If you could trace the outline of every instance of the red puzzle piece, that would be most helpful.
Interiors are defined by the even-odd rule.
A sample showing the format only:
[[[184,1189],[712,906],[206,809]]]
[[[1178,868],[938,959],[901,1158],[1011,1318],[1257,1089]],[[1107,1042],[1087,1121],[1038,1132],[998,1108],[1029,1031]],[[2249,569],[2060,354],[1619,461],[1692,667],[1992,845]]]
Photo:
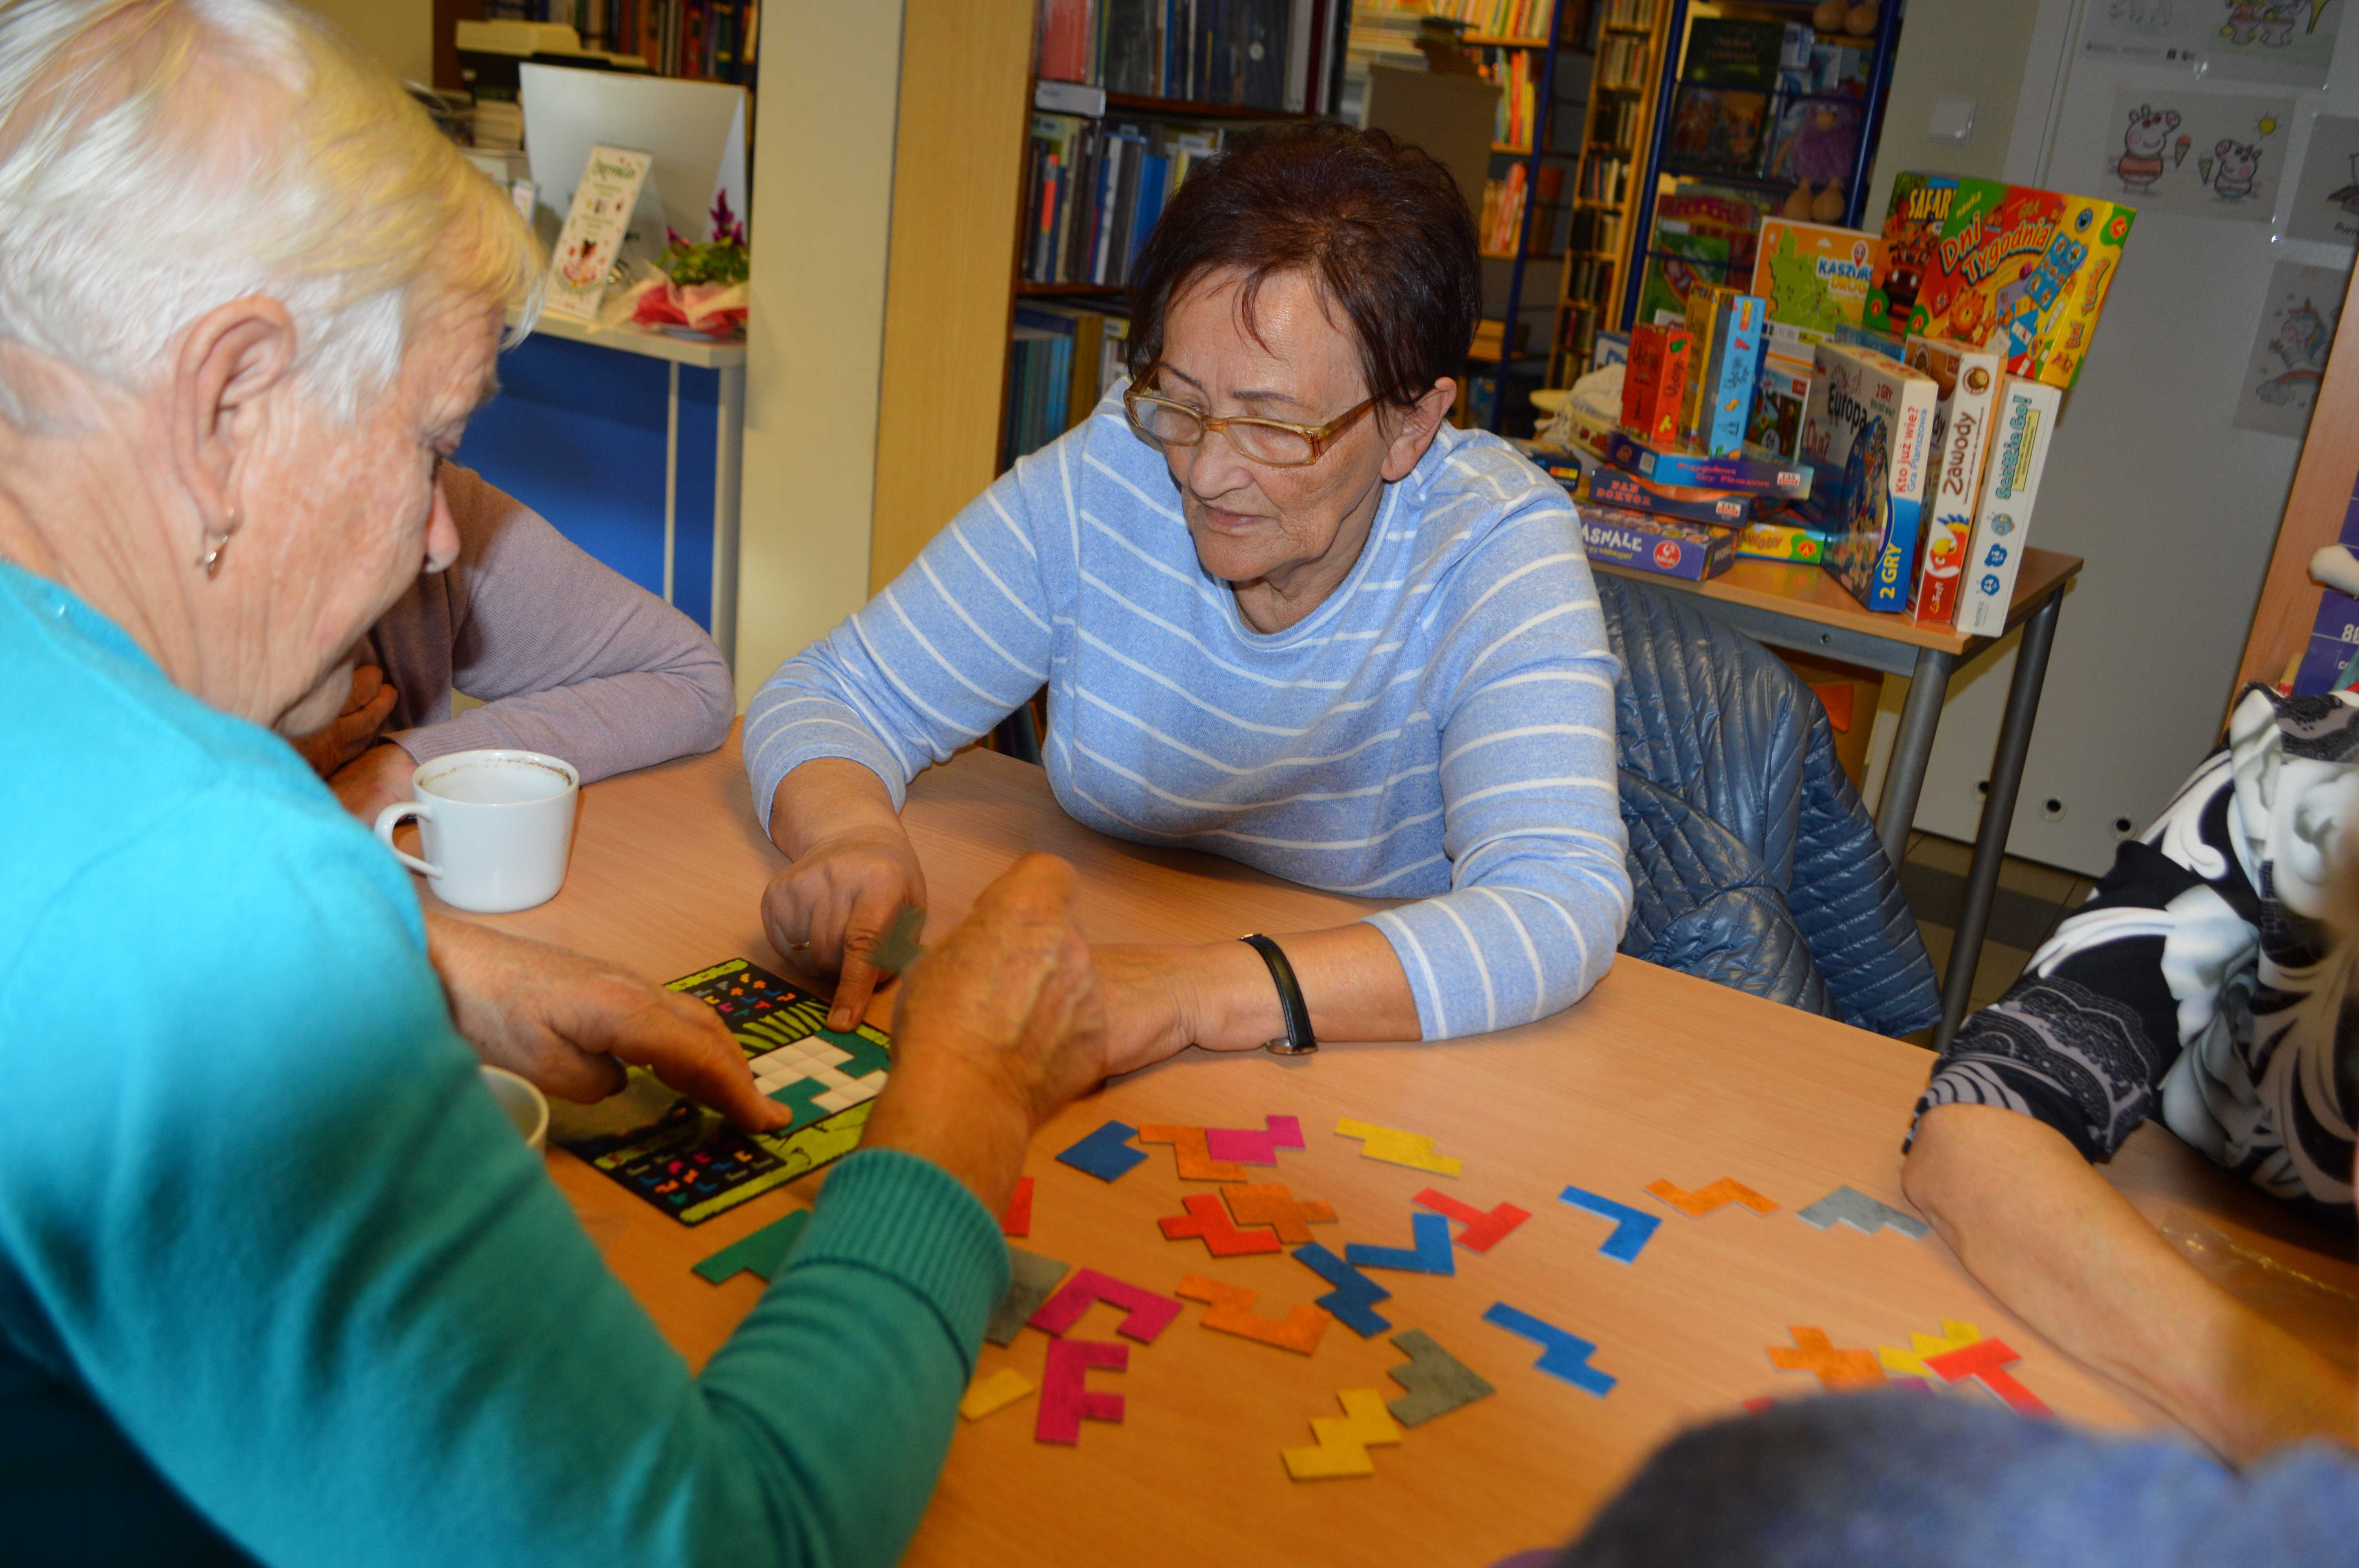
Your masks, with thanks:
[[[1455,1238],[1458,1244],[1478,1252],[1484,1252],[1530,1217],[1528,1212],[1505,1202],[1485,1213],[1430,1187],[1415,1195],[1413,1202],[1463,1222],[1466,1227]]]
[[[1771,1346],[1767,1353],[1774,1365],[1782,1369],[1815,1372],[1823,1387],[1831,1389],[1857,1388],[1883,1384],[1886,1377],[1875,1353],[1863,1349],[1844,1349],[1834,1346],[1823,1329],[1812,1326],[1788,1326],[1796,1347]]]
[[[1006,1210],[1000,1222],[1003,1234],[1009,1237],[1029,1238],[1034,1183],[1033,1176],[1024,1175],[1019,1178]]]
[[[2048,1417],[2053,1414],[2049,1407],[2014,1379],[2005,1369],[2021,1359],[2004,1341],[1988,1337],[1955,1350],[1924,1358],[1926,1367],[1950,1383],[1974,1377],[2018,1415]]]
[[[1182,1198],[1187,1215],[1163,1217],[1158,1222],[1165,1237],[1170,1239],[1201,1238],[1214,1257],[1280,1251],[1283,1244],[1277,1236],[1262,1229],[1238,1230],[1219,1198],[1206,1194],[1192,1194]]]
[[[1085,1387],[1085,1372],[1093,1368],[1118,1371],[1126,1369],[1128,1348],[1118,1344],[1060,1339],[1049,1346],[1045,1364],[1036,1425],[1036,1441],[1072,1444],[1078,1442],[1082,1419],[1119,1423],[1125,1417],[1125,1400],[1121,1394],[1092,1391]]]

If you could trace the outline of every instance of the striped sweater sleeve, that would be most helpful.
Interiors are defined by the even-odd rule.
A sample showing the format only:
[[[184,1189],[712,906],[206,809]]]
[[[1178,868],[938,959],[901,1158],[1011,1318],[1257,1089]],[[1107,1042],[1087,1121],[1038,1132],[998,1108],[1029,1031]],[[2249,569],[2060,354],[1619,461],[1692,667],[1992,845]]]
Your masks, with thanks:
[[[1619,815],[1614,713],[1615,664],[1591,577],[1562,492],[1549,485],[1522,514],[1505,519],[1451,576],[1430,612],[1443,629],[1430,667],[1451,891],[1371,917],[1392,943],[1416,999],[1424,1038],[1433,1040],[1518,1025],[1560,1010],[1585,995],[1610,967],[1631,908],[1626,835]]]
[[[845,758],[866,765],[884,782],[897,810],[911,777],[985,733],[1034,694],[1046,680],[1051,646],[1051,594],[1040,551],[1061,546],[1070,536],[1077,474],[1091,426],[1087,422],[1002,476],[942,529],[899,577],[820,642],[782,665],[747,705],[744,751],[758,813],[766,820],[778,784],[795,767],[820,757]]]

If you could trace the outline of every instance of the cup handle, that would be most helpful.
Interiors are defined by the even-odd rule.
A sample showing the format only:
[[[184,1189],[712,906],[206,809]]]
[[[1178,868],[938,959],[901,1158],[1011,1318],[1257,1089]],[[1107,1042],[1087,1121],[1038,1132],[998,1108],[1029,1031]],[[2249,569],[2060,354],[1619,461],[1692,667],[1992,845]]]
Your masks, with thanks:
[[[443,874],[439,867],[402,851],[394,846],[393,834],[398,824],[409,816],[431,819],[433,813],[430,804],[417,799],[389,806],[381,812],[375,820],[374,832],[400,862],[412,871],[431,878],[440,878]]]

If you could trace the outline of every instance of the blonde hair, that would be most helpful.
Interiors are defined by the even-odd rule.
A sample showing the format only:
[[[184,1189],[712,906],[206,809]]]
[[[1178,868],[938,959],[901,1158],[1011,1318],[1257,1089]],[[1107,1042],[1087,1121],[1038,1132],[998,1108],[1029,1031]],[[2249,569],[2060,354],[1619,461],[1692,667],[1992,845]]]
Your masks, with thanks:
[[[282,0],[0,0],[0,337],[136,391],[161,371],[172,339],[203,312],[245,295],[266,294],[286,305],[298,327],[298,372],[346,420],[393,381],[419,308],[449,297],[502,301],[521,332],[538,308],[545,263],[528,227],[501,190],[472,166],[387,72],[362,57],[334,28]],[[23,427],[41,416],[0,358],[0,415]]]

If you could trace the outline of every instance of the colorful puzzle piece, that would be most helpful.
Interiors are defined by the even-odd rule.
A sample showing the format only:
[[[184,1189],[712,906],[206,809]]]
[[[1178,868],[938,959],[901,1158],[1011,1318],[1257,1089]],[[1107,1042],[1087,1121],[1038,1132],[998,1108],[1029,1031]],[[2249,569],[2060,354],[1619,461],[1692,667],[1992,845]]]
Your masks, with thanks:
[[[1205,1129],[1208,1152],[1212,1160],[1275,1166],[1277,1149],[1305,1150],[1306,1145],[1299,1119],[1293,1116],[1265,1116],[1265,1130]]]
[[[979,1420],[1019,1400],[1033,1391],[1035,1385],[1020,1372],[1012,1368],[1004,1368],[974,1381],[961,1400],[959,1411],[962,1417],[970,1421]]]
[[[1059,1161],[1111,1184],[1147,1160],[1145,1153],[1129,1146],[1129,1141],[1140,1130],[1118,1120],[1111,1120],[1054,1157]]]
[[[1924,1357],[1927,1368],[1948,1383],[1973,1377],[2019,1415],[2047,1417],[2053,1415],[2051,1409],[2015,1380],[2005,1369],[2021,1359],[2002,1339],[1985,1338],[1955,1349]]]
[[[1180,1302],[1088,1268],[1082,1268],[1027,1320],[1030,1325],[1060,1336],[1080,1320],[1091,1305],[1102,1301],[1125,1310],[1126,1315],[1114,1330],[1126,1337],[1150,1345],[1181,1311]]]
[[[1136,1134],[1140,1143],[1167,1144],[1174,1147],[1178,1175],[1183,1180],[1229,1182],[1244,1182],[1249,1174],[1240,1164],[1212,1159],[1208,1152],[1207,1129],[1167,1124],[1144,1126]]]
[[[1478,1252],[1484,1252],[1530,1217],[1529,1213],[1512,1204],[1502,1203],[1486,1212],[1454,1199],[1430,1187],[1417,1194],[1411,1201],[1462,1222],[1466,1227],[1456,1238],[1457,1244]]]
[[[1125,1418],[1125,1400],[1121,1394],[1089,1390],[1084,1374],[1092,1368],[1119,1371],[1127,1369],[1128,1347],[1118,1344],[1060,1338],[1049,1345],[1044,1368],[1039,1408],[1036,1422],[1036,1441],[1077,1444],[1082,1419],[1118,1423]]]
[[[1006,1209],[1000,1220],[1003,1235],[1024,1238],[1029,1235],[1035,1180],[1030,1174],[1019,1177]]]
[[[1495,1303],[1484,1314],[1484,1321],[1539,1344],[1544,1349],[1535,1368],[1603,1398],[1614,1388],[1616,1379],[1587,1365],[1596,1347],[1593,1343],[1503,1303]]]
[[[1161,1217],[1158,1223],[1167,1239],[1201,1238],[1212,1256],[1223,1257],[1282,1250],[1282,1244],[1277,1236],[1265,1229],[1239,1230],[1218,1197],[1208,1194],[1191,1194],[1182,1198],[1185,1215]]]
[[[1392,1417],[1404,1426],[1413,1426],[1495,1392],[1495,1388],[1420,1330],[1413,1329],[1392,1337],[1393,1345],[1411,1358],[1408,1363],[1390,1368],[1387,1375],[1409,1391],[1386,1404]]]
[[[1788,1325],[1794,1346],[1771,1346],[1767,1350],[1772,1363],[1780,1369],[1814,1372],[1822,1387],[1829,1389],[1862,1388],[1884,1384],[1886,1377],[1875,1355],[1866,1350],[1835,1347],[1821,1327]]]
[[[751,1271],[766,1281],[774,1278],[804,1227],[810,1223],[812,1210],[799,1209],[752,1233],[694,1265],[692,1271],[717,1285],[742,1271]]]
[[[1343,1118],[1337,1122],[1337,1134],[1363,1141],[1362,1156],[1435,1173],[1457,1177],[1462,1168],[1461,1160],[1437,1155],[1430,1137]]]
[[[1574,1186],[1567,1186],[1560,1195],[1560,1200],[1615,1221],[1615,1228],[1597,1249],[1603,1255],[1626,1263],[1633,1262],[1660,1225],[1658,1217]]]
[[[1258,1315],[1251,1310],[1258,1297],[1254,1291],[1197,1275],[1184,1277],[1174,1292],[1180,1296],[1211,1303],[1201,1321],[1204,1328],[1224,1332],[1307,1355],[1313,1352],[1332,1318],[1325,1310],[1309,1303],[1295,1303],[1283,1320]]]
[[[1054,1291],[1071,1265],[1022,1249],[1008,1248],[1011,1278],[1009,1286],[993,1311],[985,1330],[985,1338],[1000,1346],[1011,1345],[1020,1330]]]
[[[1930,1230],[1927,1223],[1901,1210],[1844,1185],[1796,1213],[1799,1218],[1814,1227],[1825,1230],[1840,1220],[1868,1235],[1887,1225],[1913,1239],[1924,1238]]]
[[[1910,1349],[1879,1346],[1877,1352],[1879,1363],[1889,1373],[1929,1379],[1936,1376],[1927,1365],[1924,1358],[1970,1345],[1983,1338],[1978,1326],[1970,1323],[1944,1319],[1941,1324],[1942,1333],[1939,1336],[1912,1333]]]
[[[1391,1327],[1387,1320],[1372,1310],[1375,1303],[1387,1299],[1391,1293],[1321,1245],[1313,1243],[1298,1249],[1291,1255],[1337,1288],[1316,1299],[1316,1303],[1363,1337],[1371,1337]]]
[[[1365,1451],[1369,1446],[1397,1444],[1401,1441],[1400,1431],[1386,1411],[1379,1391],[1373,1390],[1345,1390],[1337,1395],[1346,1413],[1342,1417],[1313,1418],[1310,1423],[1318,1441],[1316,1446],[1282,1448],[1281,1454],[1290,1476],[1297,1481],[1374,1474],[1374,1464]]]
[[[1279,1240],[1288,1244],[1309,1243],[1312,1238],[1309,1224],[1335,1222],[1336,1216],[1332,1205],[1317,1200],[1296,1200],[1285,1184],[1231,1184],[1221,1189],[1232,1217],[1238,1224],[1273,1227]]]
[[[1454,1276],[1454,1261],[1448,1218],[1439,1214],[1416,1214],[1412,1216],[1414,1247],[1408,1249],[1381,1247],[1356,1243],[1346,1245],[1345,1261],[1355,1268],[1374,1268]]]
[[[1732,1178],[1724,1177],[1693,1192],[1684,1191],[1666,1179],[1650,1183],[1646,1190],[1670,1206],[1693,1217],[1701,1217],[1734,1201],[1761,1214],[1772,1212],[1779,1206]]]

